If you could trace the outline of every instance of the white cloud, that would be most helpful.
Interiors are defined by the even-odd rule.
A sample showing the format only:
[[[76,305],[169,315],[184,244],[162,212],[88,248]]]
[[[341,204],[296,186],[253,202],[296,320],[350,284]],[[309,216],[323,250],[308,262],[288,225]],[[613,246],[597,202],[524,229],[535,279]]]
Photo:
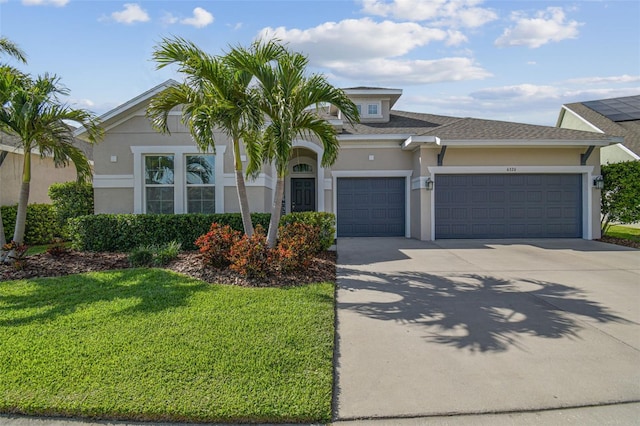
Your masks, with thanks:
[[[168,12],[165,12],[161,20],[163,24],[167,25],[171,25],[176,23],[180,20],[172,14]]]
[[[521,99],[531,100],[537,98],[555,98],[559,96],[559,89],[555,87],[546,85],[521,84],[519,85],[515,85],[482,89],[472,93],[469,95],[474,99],[487,101],[496,100]]]
[[[136,22],[146,22],[150,20],[150,18],[146,11],[141,8],[137,3],[126,3],[122,11],[114,12],[110,16],[117,22],[127,24],[132,24]]]
[[[258,38],[278,38],[289,45],[293,50],[301,51],[308,55],[312,63],[323,64],[329,61],[337,61],[344,60],[355,61],[367,59],[402,56],[417,47],[423,46],[434,41],[441,41],[453,44],[466,40],[465,36],[456,31],[449,32],[439,29],[428,28],[412,22],[398,23],[389,21],[375,22],[367,17],[362,19],[350,19],[337,22],[327,22],[309,29],[266,28],[260,31]]]
[[[61,7],[66,5],[67,3],[68,5],[69,0],[22,0],[22,4],[27,6],[46,5],[52,5],[57,7]]]
[[[214,18],[212,14],[206,10],[200,7],[196,7],[193,11],[193,16],[189,18],[181,19],[180,23],[193,26],[197,28],[202,28],[207,26],[214,22]]]
[[[467,27],[472,28],[479,27],[498,18],[497,14],[490,9],[479,7],[483,2],[482,0],[393,0],[389,2],[385,0],[362,0],[362,12],[369,15],[388,17],[411,21],[429,21],[435,25],[443,25],[457,27]]]
[[[546,10],[538,11],[534,17],[530,18],[521,13],[517,12],[512,13],[511,20],[515,22],[515,26],[511,28],[507,28],[499,38],[495,40],[495,45],[500,47],[511,46],[526,46],[530,48],[537,48],[551,42],[557,42],[562,40],[576,38],[578,35],[578,28],[583,24],[573,20],[567,21],[563,9],[558,7],[548,7]]]
[[[624,74],[620,76],[600,77],[593,77],[577,78],[568,80],[569,83],[576,84],[599,84],[614,83],[618,84],[623,83],[627,83],[640,82],[640,75],[633,76]]]
[[[327,65],[336,76],[349,78],[364,83],[370,82],[381,83],[388,83],[396,85],[411,84],[420,84],[483,79],[491,76],[490,72],[475,64],[470,58],[446,58],[434,60],[394,60],[378,58],[360,62],[343,62],[337,61]]]

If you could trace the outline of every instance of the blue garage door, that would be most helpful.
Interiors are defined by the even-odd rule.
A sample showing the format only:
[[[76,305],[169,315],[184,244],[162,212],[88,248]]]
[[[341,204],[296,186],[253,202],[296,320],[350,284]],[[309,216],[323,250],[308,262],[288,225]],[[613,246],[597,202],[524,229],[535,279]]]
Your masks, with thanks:
[[[578,238],[582,236],[582,179],[580,174],[497,174],[493,175],[437,175],[435,181],[435,238]]]
[[[342,237],[391,236],[405,236],[405,178],[337,178],[337,236]]]

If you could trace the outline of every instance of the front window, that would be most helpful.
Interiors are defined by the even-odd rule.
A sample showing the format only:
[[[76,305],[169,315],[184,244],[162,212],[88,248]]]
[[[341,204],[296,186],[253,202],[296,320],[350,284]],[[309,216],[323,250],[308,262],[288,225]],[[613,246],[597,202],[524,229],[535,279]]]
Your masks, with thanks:
[[[186,183],[187,213],[215,213],[215,156],[203,154],[201,155],[187,155],[185,171],[186,175],[185,179]]]
[[[145,157],[145,187],[146,213],[170,214],[174,213],[175,209],[174,202],[174,155],[150,155]]]
[[[368,107],[368,115],[378,115],[378,105],[376,104],[369,104]]]

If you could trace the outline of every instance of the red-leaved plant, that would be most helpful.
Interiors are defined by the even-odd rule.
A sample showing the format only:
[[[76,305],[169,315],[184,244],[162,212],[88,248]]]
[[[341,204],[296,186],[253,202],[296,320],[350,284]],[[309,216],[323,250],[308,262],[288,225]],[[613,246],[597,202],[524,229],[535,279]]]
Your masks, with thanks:
[[[232,229],[229,225],[222,226],[217,223],[212,223],[209,232],[199,237],[195,242],[195,244],[203,255],[203,262],[207,265],[217,268],[223,268],[229,266],[231,262],[230,256],[232,247],[240,240],[240,232]]]

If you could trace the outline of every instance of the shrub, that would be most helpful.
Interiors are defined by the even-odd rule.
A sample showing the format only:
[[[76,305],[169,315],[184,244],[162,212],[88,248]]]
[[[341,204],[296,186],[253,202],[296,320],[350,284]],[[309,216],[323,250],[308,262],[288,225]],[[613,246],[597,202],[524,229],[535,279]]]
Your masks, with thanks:
[[[61,238],[54,238],[50,246],[46,249],[46,253],[53,257],[59,257],[69,252],[69,248],[65,244],[64,240]]]
[[[193,250],[197,249],[194,243],[200,236],[208,232],[212,223],[217,223],[221,225],[228,225],[234,230],[243,231],[242,219],[239,213],[229,213],[225,214],[182,214],[168,215],[146,214],[101,214],[68,219],[69,229],[73,247],[80,250],[89,251],[115,251],[126,252],[143,245],[164,244],[174,241],[180,243],[185,250]],[[253,213],[252,218],[254,225],[268,226],[270,215],[263,213]]]
[[[55,183],[49,187],[48,194],[51,199],[56,212],[60,228],[67,232],[67,219],[87,215],[92,215],[94,212],[94,195],[92,185],[88,183],[73,182]]]
[[[154,257],[153,261],[154,265],[158,266],[162,266],[166,265],[173,260],[177,258],[179,253],[181,249],[181,245],[178,241],[173,241],[169,243],[158,247],[154,253]]]
[[[1,247],[2,255],[0,257],[4,262],[7,257],[11,260],[13,267],[18,270],[23,269],[26,262],[27,253],[28,247],[26,244],[22,244],[16,243],[13,239],[9,243],[5,244]]]
[[[334,214],[325,212],[298,212],[288,214],[282,217],[279,225],[282,226],[294,223],[301,223],[318,226],[320,230],[319,233],[320,251],[327,250],[334,243],[336,218]]]
[[[149,266],[153,264],[155,266],[164,266],[177,257],[180,251],[181,247],[180,243],[173,241],[163,245],[146,245],[135,248],[129,253],[128,260],[132,266]]]
[[[221,225],[217,223],[212,223],[209,232],[199,237],[195,242],[203,256],[204,263],[215,268],[222,268],[227,266],[231,263],[230,258],[230,253],[233,246],[240,238],[240,232],[232,229],[229,225]]]
[[[25,232],[24,243],[30,245],[38,245],[47,244],[55,238],[63,235],[63,231],[59,224],[53,205],[47,204],[28,204],[27,209]],[[14,231],[17,212],[17,205],[11,206],[2,206],[2,217],[5,234],[5,239],[8,241],[12,240]]]
[[[136,267],[143,266],[148,266],[152,263],[153,259],[153,248],[150,246],[141,246],[132,250],[128,255],[128,259],[131,265]]]
[[[321,230],[318,226],[308,224],[300,222],[296,222],[279,227],[279,241],[273,255],[275,266],[284,273],[303,268],[308,266],[313,256],[322,250],[320,234]]]
[[[601,195],[601,210],[602,214],[601,227],[605,233],[611,223],[619,223],[626,224],[640,221],[640,161],[632,161],[626,162],[603,165],[601,169],[604,180],[604,188]]]
[[[251,238],[245,235],[231,247],[230,256],[231,263],[230,268],[249,278],[265,278],[270,274],[271,270],[270,266],[271,262],[271,251],[268,246],[266,237],[263,226],[257,225]]]

